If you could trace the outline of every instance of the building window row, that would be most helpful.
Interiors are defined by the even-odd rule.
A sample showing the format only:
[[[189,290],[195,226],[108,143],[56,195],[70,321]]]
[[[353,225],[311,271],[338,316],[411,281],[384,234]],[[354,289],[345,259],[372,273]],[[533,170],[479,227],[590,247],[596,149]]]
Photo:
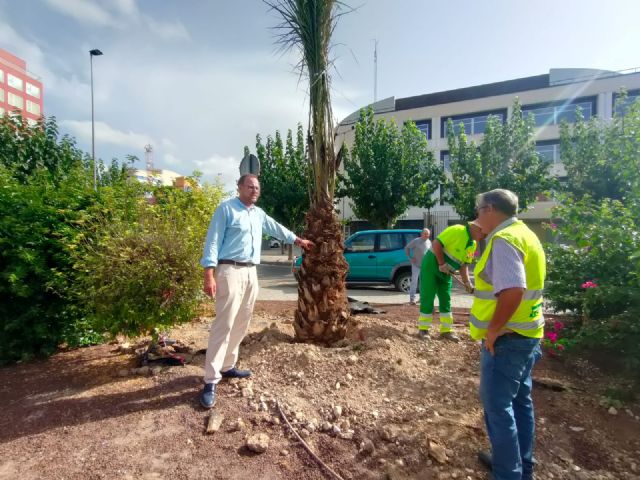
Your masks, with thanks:
[[[0,82],[4,82],[4,71],[0,69]]]
[[[506,109],[504,109],[486,112],[480,112],[472,114],[446,117],[441,118],[441,138],[446,138],[448,133],[447,128],[448,120],[451,119],[454,126],[454,132],[458,135],[462,126],[464,128],[464,132],[468,135],[482,134],[485,133],[488,120],[490,116],[494,116],[504,123],[507,113]]]
[[[0,90],[0,102],[4,102],[4,91],[1,87]]]
[[[560,152],[560,142],[557,140],[549,140],[545,141],[540,141],[536,142],[535,149],[539,156],[546,160],[551,164],[557,164],[561,163]],[[440,150],[440,158],[441,166],[446,174],[451,174],[451,162],[448,150]]]
[[[533,115],[536,126],[541,127],[552,125],[558,125],[564,121],[575,124],[578,110],[581,110],[583,117],[586,121],[596,115],[596,97],[588,97],[568,101],[550,102],[539,104],[522,106],[523,116]],[[441,138],[446,138],[448,119],[452,120],[457,135],[462,127],[467,135],[485,134],[488,118],[492,115],[498,117],[503,124],[507,115],[506,109],[491,111],[445,117],[441,117]],[[417,126],[425,135],[427,139],[432,139],[432,119],[424,119],[415,121]],[[627,108],[635,99],[640,98],[640,90],[629,93],[627,100],[618,108],[623,109]]]
[[[536,126],[541,127],[551,125],[558,125],[564,121],[571,123],[576,123],[578,110],[582,110],[582,116],[586,121],[596,114],[596,97],[590,97],[561,102],[550,102],[541,104],[522,106],[523,116],[533,115]]]
[[[640,90],[633,90],[628,92],[626,98],[623,100],[620,99],[620,94],[614,92],[613,99],[613,104],[615,115],[618,116],[626,115],[628,111],[632,104],[640,98]]]

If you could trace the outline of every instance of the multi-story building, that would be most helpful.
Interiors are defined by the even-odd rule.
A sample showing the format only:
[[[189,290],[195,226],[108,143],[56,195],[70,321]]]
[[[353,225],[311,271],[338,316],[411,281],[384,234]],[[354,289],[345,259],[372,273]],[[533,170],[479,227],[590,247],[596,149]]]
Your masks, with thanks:
[[[31,124],[36,124],[43,114],[43,85],[39,78],[29,72],[25,61],[0,48],[0,115],[16,111],[20,111],[21,115]]]
[[[377,102],[373,105],[376,118],[394,119],[399,126],[412,119],[427,138],[430,147],[445,169],[449,171],[448,145],[446,128],[448,119],[452,119],[456,129],[462,123],[469,139],[478,142],[484,133],[489,115],[496,115],[504,122],[511,115],[515,97],[519,99],[523,112],[534,116],[536,127],[536,151],[551,163],[551,174],[561,177],[566,175],[560,155],[560,137],[559,126],[562,121],[574,122],[579,107],[585,120],[597,115],[607,120],[613,116],[617,97],[622,88],[628,92],[627,103],[640,97],[640,69],[623,72],[616,72],[588,69],[552,69],[547,74],[404,98],[391,97]],[[449,224],[460,221],[452,207],[440,201],[430,212],[417,208],[410,208],[398,224],[398,228],[419,227],[425,222],[439,232]],[[540,200],[520,216],[542,235],[540,223],[550,218],[553,202]],[[360,112],[354,112],[338,124],[336,132],[336,147],[345,142],[350,145],[354,142],[354,129]],[[354,217],[347,199],[340,207],[346,220],[352,219],[352,232],[368,226]]]

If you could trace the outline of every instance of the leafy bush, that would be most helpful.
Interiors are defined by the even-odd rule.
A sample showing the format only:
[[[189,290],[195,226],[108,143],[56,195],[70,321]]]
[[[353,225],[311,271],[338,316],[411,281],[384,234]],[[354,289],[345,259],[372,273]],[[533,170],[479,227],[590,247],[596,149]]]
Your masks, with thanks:
[[[95,194],[91,185],[84,156],[67,137],[59,140],[55,120],[44,122],[37,128],[30,128],[20,117],[0,117],[0,248],[0,364],[52,353],[65,336],[71,333],[69,327],[84,316],[83,307],[70,300],[70,291],[75,279],[71,254],[79,232],[77,226],[87,218],[89,208],[95,203]]]
[[[157,327],[192,318],[201,284],[201,271],[198,262],[211,213],[222,197],[222,187],[206,187],[189,192],[171,188],[158,188],[153,191],[154,205],[145,201],[145,189],[151,187],[128,181],[126,168],[113,161],[108,168],[99,162],[100,181],[97,192],[93,184],[93,163],[69,137],[59,137],[55,119],[44,120],[36,127],[31,127],[20,117],[0,116],[0,290],[0,364],[49,355],[62,343],[74,346],[102,342],[105,332],[137,334],[150,331]]]
[[[79,287],[92,301],[92,322],[99,331],[132,335],[150,333],[176,323],[192,320],[201,301],[202,273],[199,263],[207,227],[213,211],[222,198],[222,188],[206,186],[204,188],[184,191],[168,187],[154,189],[152,204],[139,195],[126,214],[116,215],[117,209],[109,208],[104,215],[96,220],[93,228],[100,233],[96,241],[86,241],[78,252],[76,268],[83,273]]]
[[[548,284],[545,295],[555,309],[573,314],[578,318],[577,326],[563,333],[568,345],[611,353],[622,367],[637,373],[640,363],[640,243],[640,102],[636,102],[623,117],[616,117],[610,122],[578,120],[574,126],[562,126],[561,155],[568,171],[568,178],[564,187],[565,193],[558,197],[560,204],[554,211],[557,224],[550,225],[556,235],[556,243],[547,246],[548,256]]]

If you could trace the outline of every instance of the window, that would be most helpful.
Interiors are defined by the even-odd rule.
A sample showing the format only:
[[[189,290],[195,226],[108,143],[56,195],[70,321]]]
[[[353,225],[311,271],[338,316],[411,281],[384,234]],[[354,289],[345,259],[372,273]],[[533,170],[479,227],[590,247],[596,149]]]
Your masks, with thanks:
[[[16,95],[11,92],[8,92],[7,97],[7,103],[12,106],[22,109],[23,107],[23,98],[20,96]]]
[[[4,102],[4,90],[0,88],[0,102]]]
[[[26,90],[27,94],[37,98],[40,98],[40,89],[39,87],[27,82],[26,85]]]
[[[450,159],[448,150],[444,150],[440,152],[440,157],[441,165],[445,173],[451,173]]]
[[[350,241],[346,242],[345,247],[347,251],[354,252],[373,252],[375,243],[375,234],[362,234],[364,235],[359,235]]]
[[[577,116],[577,110],[581,108],[583,117],[586,121],[596,114],[596,101],[595,97],[590,97],[568,101],[564,101],[524,106],[522,107],[523,117],[526,118],[530,115],[534,116],[536,126],[541,127],[549,125],[557,125],[564,121],[571,123],[575,123]]]
[[[551,164],[557,164],[561,163],[560,156],[560,143],[556,140],[551,140],[549,141],[542,141],[536,142],[536,146],[535,149],[539,156],[546,160]]]
[[[448,150],[444,150],[440,152],[440,157],[441,165],[446,175],[447,174],[451,174],[451,169],[449,152]],[[439,203],[441,206],[445,205],[445,191],[444,184],[441,184],[439,188]]]
[[[464,130],[467,135],[483,134],[485,132],[489,116],[497,116],[501,122],[504,122],[506,117],[506,109],[487,112],[479,112],[474,114],[470,114],[447,117],[442,117],[441,122],[441,138],[446,138],[447,134],[447,124],[449,119],[451,119],[454,125],[454,129],[455,133],[459,133],[461,125],[464,125]]]
[[[381,233],[379,236],[379,251],[386,251],[399,250],[405,247],[402,233]]]
[[[0,116],[4,115],[5,111],[5,109],[1,107],[0,108]]]
[[[29,126],[33,127],[37,125],[38,123],[37,121],[30,118],[27,118],[27,122]]]
[[[432,123],[431,119],[427,119],[429,120],[419,120],[415,121],[415,123],[417,127],[425,136],[429,141],[432,137]]]
[[[14,88],[22,91],[23,89],[23,80],[11,74],[8,74],[7,79],[7,81],[8,85]]]
[[[640,98],[640,90],[633,90],[628,93],[624,101],[620,98],[620,94],[614,92],[613,98],[613,102],[614,112],[616,116],[626,115],[631,105]]]
[[[33,102],[29,100],[26,100],[26,108],[27,112],[37,115],[41,114],[40,113],[40,107],[38,103]]]
[[[0,82],[4,82],[4,71],[2,70],[0,70]]]

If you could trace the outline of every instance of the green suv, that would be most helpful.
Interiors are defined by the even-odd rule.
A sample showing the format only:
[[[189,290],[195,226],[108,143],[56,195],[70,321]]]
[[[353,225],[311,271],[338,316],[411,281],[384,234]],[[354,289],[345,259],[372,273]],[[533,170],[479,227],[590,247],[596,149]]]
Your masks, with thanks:
[[[393,284],[398,291],[408,293],[411,280],[411,264],[405,253],[405,246],[413,239],[420,236],[421,230],[408,229],[402,230],[369,230],[357,232],[349,237],[345,242],[344,256],[350,267],[346,278],[348,284]],[[294,258],[293,269],[294,275],[302,264],[302,256]]]

